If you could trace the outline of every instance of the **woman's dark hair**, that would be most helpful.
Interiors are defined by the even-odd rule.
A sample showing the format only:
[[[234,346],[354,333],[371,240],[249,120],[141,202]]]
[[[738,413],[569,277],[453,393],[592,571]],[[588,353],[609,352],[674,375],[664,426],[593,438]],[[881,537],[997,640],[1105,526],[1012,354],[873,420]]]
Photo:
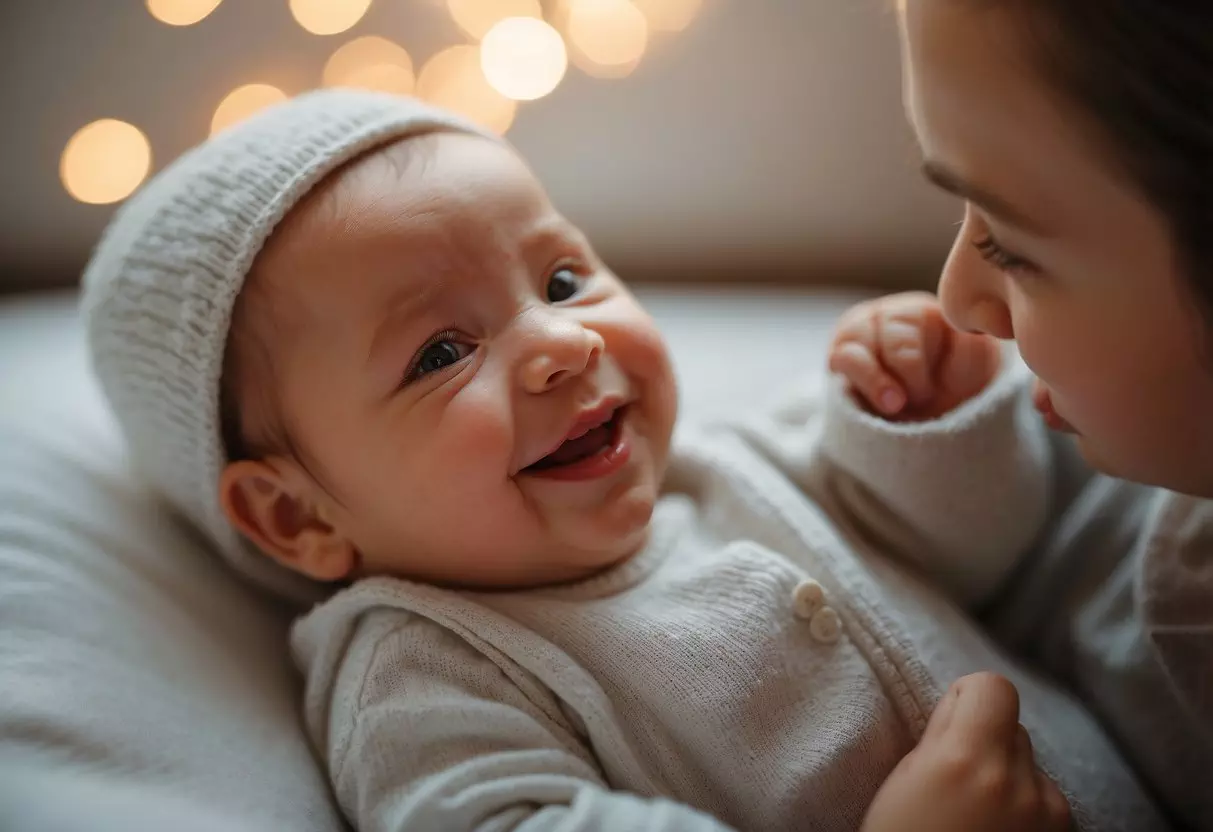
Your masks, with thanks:
[[[1015,5],[1045,78],[1086,111],[1112,161],[1167,219],[1190,285],[1208,321],[1213,325],[1213,0],[977,0],[988,5]]]

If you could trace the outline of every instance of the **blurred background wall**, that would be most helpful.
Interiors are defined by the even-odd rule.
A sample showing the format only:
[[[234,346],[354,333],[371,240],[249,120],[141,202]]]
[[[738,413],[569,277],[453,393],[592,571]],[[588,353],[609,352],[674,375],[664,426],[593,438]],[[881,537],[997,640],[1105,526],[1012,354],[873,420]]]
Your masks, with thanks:
[[[901,110],[895,18],[889,0],[221,0],[0,0],[0,291],[72,285],[113,208],[146,176],[217,128],[266,101],[334,82],[410,91],[467,112],[500,130],[524,153],[565,213],[581,224],[609,263],[628,280],[790,282],[929,287],[945,254],[960,207],[920,181],[918,155]],[[508,20],[512,16],[543,17],[549,25]]]

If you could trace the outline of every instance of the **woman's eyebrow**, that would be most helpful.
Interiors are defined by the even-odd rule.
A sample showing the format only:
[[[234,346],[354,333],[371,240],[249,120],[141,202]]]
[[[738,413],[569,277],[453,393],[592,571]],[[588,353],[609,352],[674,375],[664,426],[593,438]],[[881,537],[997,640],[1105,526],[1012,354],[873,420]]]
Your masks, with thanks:
[[[928,181],[945,191],[973,203],[1001,221],[1037,236],[1050,236],[1040,225],[1027,214],[987,189],[966,180],[938,162],[928,161],[922,165],[922,173]]]

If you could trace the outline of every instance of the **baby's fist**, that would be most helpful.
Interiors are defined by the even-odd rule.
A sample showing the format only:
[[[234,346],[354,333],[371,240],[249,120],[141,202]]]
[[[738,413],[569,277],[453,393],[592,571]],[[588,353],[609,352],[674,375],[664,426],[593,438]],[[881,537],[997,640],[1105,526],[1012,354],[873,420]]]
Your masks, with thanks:
[[[946,321],[935,295],[923,292],[907,292],[860,303],[846,312],[839,322],[829,354],[829,370],[845,377],[853,394],[872,412],[895,421],[924,421],[941,416],[981,392],[999,371],[1001,350],[993,337],[957,331]]]

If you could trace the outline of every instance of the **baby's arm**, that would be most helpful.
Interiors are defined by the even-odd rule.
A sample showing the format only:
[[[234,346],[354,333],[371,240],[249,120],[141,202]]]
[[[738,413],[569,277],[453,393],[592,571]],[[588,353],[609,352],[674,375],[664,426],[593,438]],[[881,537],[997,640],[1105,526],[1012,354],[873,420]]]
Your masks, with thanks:
[[[333,698],[327,756],[337,798],[359,832],[510,830],[518,832],[582,832],[623,829],[657,832],[727,832],[726,827],[704,814],[683,805],[611,791],[591,752],[546,700],[512,681],[498,665],[457,635],[425,619],[411,619],[380,638],[368,663],[354,669],[347,663]]]
[[[1048,517],[1052,481],[1050,444],[1040,417],[1032,409],[1026,389],[1030,376],[1013,349],[941,328],[946,326],[931,295],[914,294],[886,298],[857,308],[843,320],[830,362],[834,370],[823,403],[814,391],[801,391],[769,419],[753,422],[747,434],[845,528],[874,547],[920,567],[962,604],[974,606],[989,598],[1039,534]],[[877,415],[890,379],[899,380],[896,415]],[[872,315],[891,319],[860,331],[867,341],[853,334]],[[881,353],[882,346],[899,355],[899,365]]]

